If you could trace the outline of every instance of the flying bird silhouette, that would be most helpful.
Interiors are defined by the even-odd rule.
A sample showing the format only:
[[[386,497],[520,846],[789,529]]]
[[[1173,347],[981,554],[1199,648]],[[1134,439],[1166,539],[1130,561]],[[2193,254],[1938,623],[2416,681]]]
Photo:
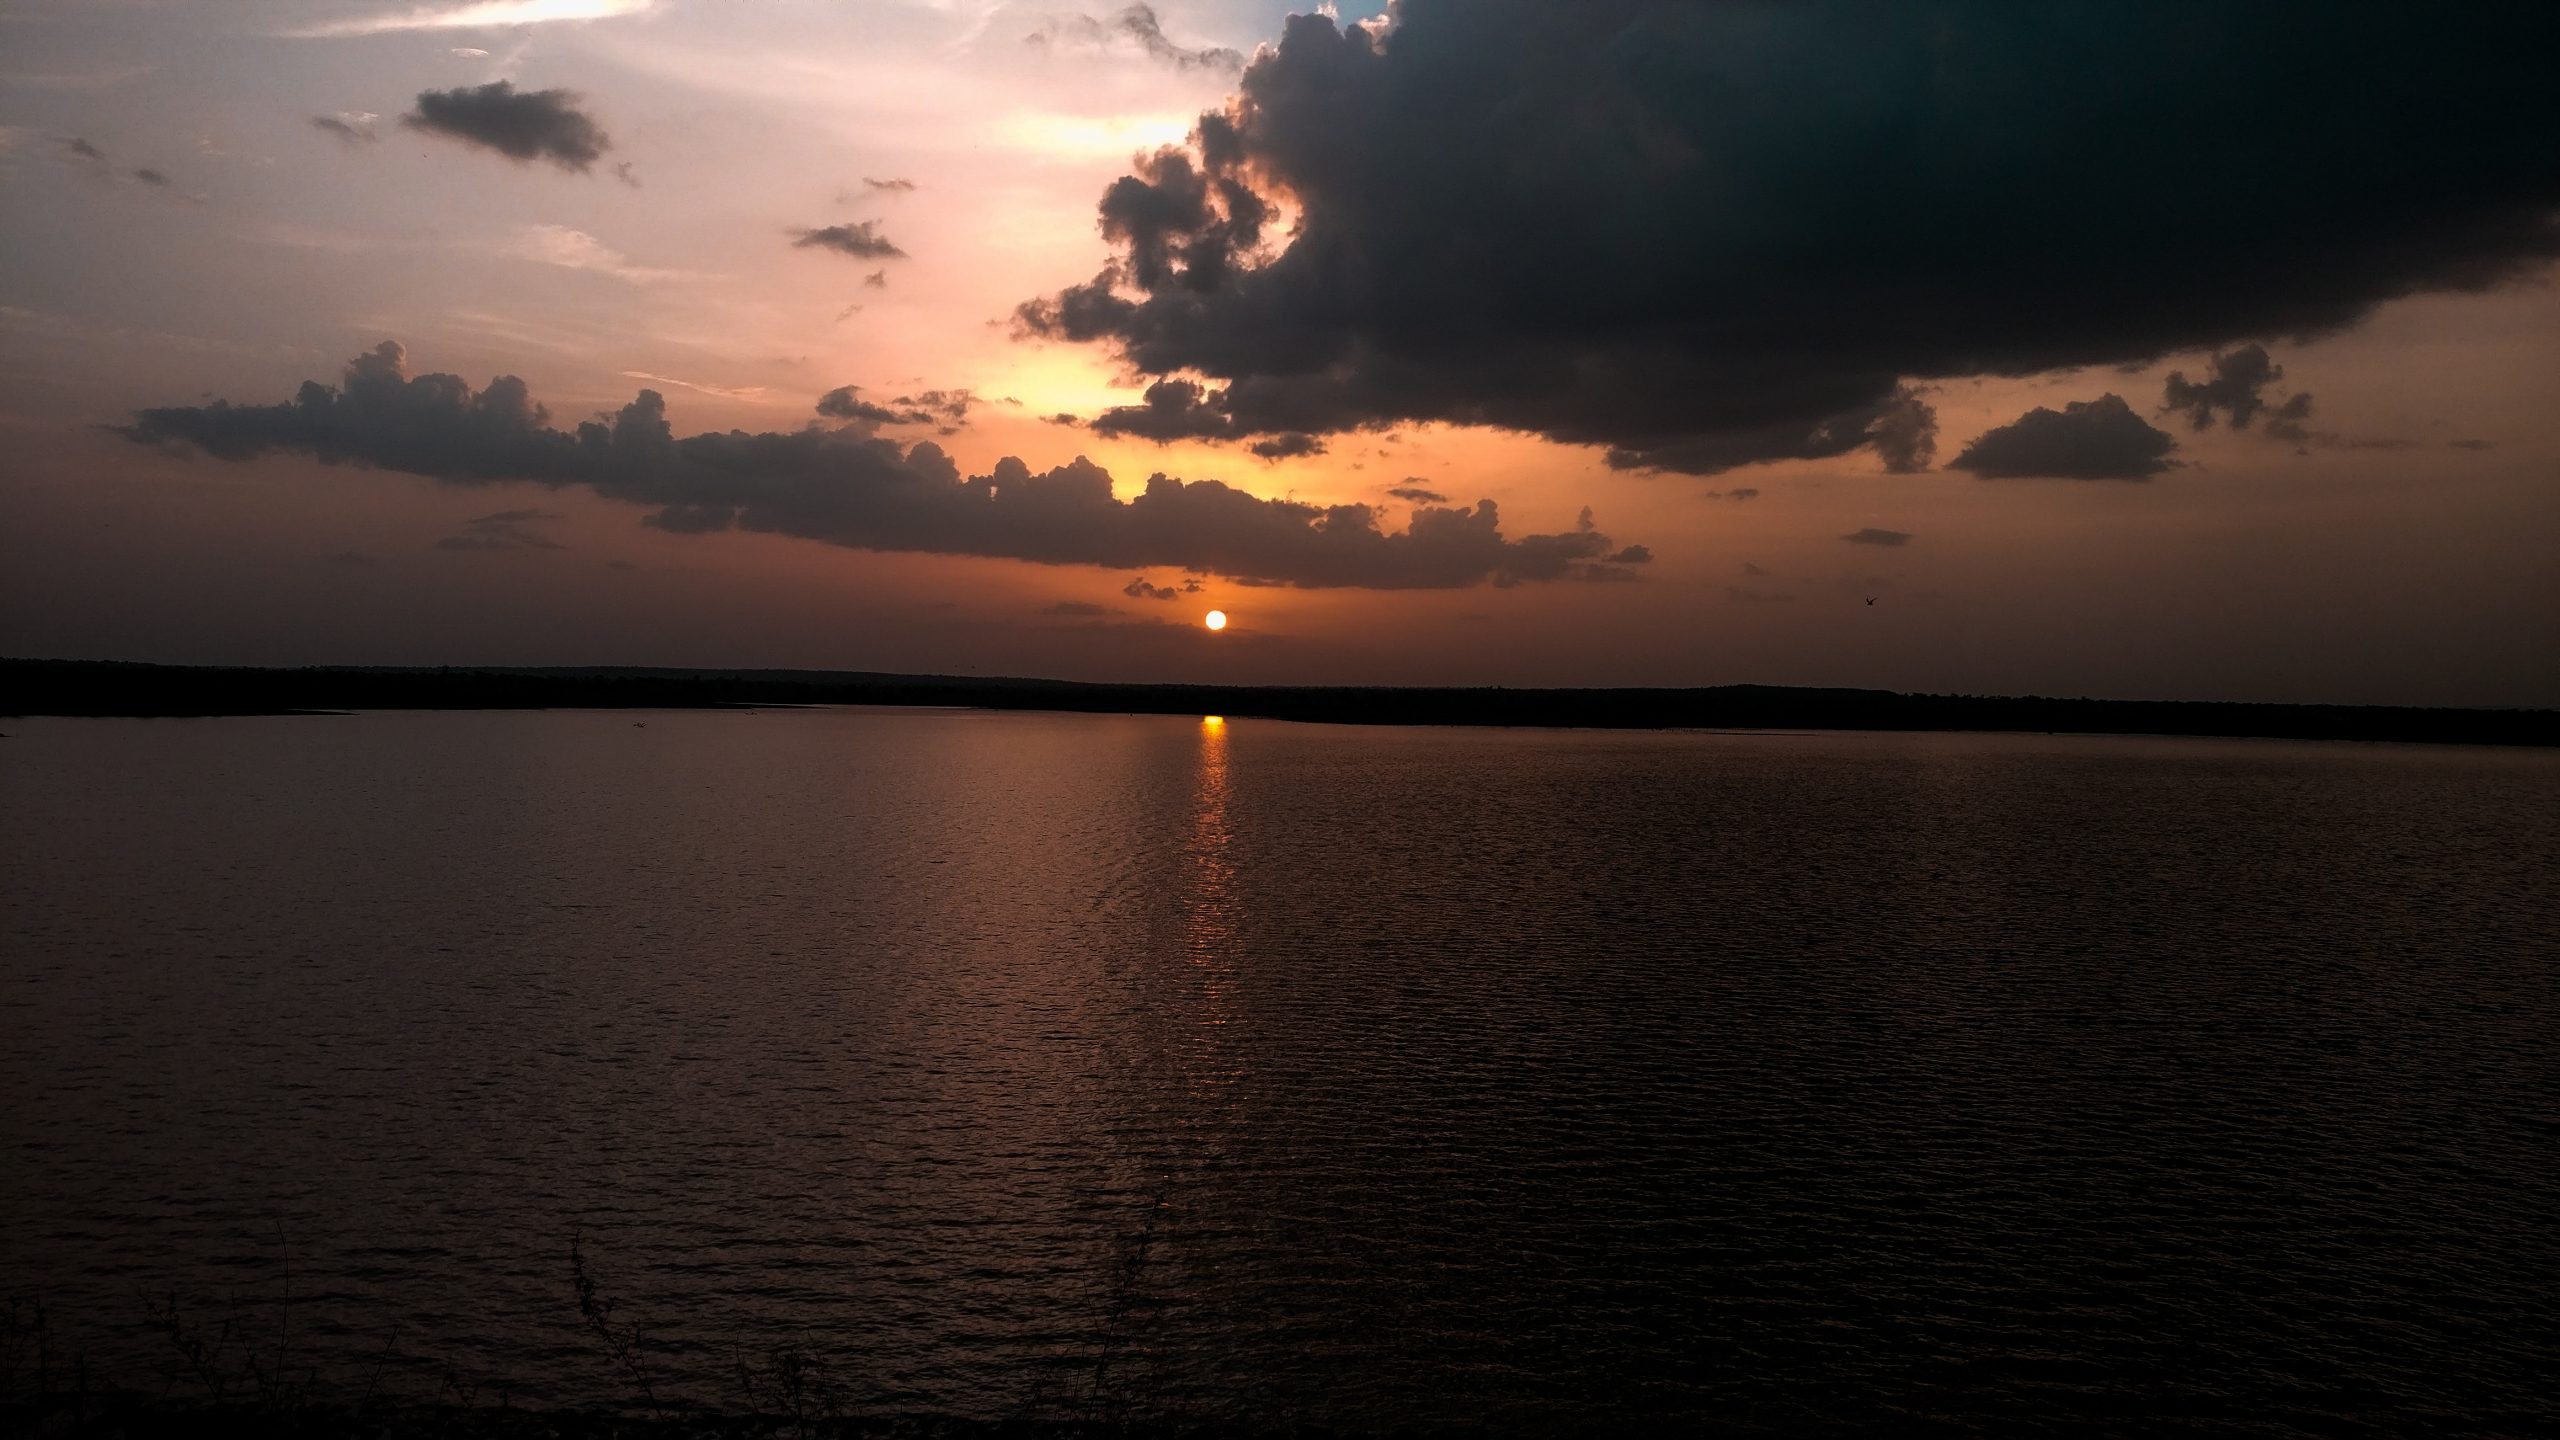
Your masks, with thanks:
[[[1869,596],[1865,598],[1865,604],[1870,607],[1874,606],[1877,602],[1878,597]]]

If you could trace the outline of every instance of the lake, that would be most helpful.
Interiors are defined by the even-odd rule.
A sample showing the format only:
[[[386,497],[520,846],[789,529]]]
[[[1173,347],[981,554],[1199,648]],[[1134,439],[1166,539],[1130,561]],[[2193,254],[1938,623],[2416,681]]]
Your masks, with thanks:
[[[2538,751],[2002,735],[1615,733],[1302,726],[1258,720],[851,710],[384,714],[187,721],[9,720],[0,749],[0,1285],[46,1310],[50,1345],[144,1389],[191,1383],[169,1328],[300,1365],[320,1389],[534,1406],[742,1405],[739,1362],[769,1386],[785,1353],[859,1413],[1379,1430],[2074,1428],[2268,1434],[2530,1429],[2549,1418],[2560,1246],[2560,754]],[[571,1243],[620,1329],[640,1326],[636,1376],[581,1325]]]

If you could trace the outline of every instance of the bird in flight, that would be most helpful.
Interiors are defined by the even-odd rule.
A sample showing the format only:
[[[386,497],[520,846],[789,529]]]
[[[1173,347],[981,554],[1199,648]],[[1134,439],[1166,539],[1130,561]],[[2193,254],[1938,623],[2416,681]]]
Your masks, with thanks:
[[[1865,604],[1870,607],[1876,604],[1879,597],[1870,596],[1865,598]]]

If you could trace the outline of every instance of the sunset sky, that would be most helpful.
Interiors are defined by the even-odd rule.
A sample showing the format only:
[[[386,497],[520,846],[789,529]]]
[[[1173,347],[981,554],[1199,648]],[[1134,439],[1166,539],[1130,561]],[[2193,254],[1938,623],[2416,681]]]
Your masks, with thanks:
[[[0,0],[0,654],[183,662],[776,666],[1218,682],[1855,685],[1931,691],[2481,705],[2560,705],[2560,133],[2545,88],[2560,6],[1639,3],[1635,0],[1415,0],[1292,18],[1283,0],[1164,0],[1151,8],[957,0]]]

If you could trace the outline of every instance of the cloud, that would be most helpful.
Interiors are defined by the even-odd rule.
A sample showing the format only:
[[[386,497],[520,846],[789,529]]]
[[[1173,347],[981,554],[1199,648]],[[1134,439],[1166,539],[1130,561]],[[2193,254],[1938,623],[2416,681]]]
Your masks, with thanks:
[[[2110,392],[2091,402],[2068,402],[2061,412],[2038,406],[2010,424],[1982,434],[1950,463],[1950,468],[1967,471],[1980,478],[2147,479],[2176,466],[2169,458],[2176,439],[2137,417],[2121,397]]]
[[[403,125],[496,152],[522,163],[545,159],[563,169],[586,174],[611,146],[610,139],[594,120],[578,108],[579,94],[564,89],[518,92],[510,81],[501,80],[480,86],[419,93],[414,111],[402,117]]]
[[[1253,443],[1249,448],[1252,454],[1267,461],[1306,457],[1325,453],[1327,447],[1321,439],[1303,432],[1289,432]]]
[[[618,372],[626,378],[636,379],[671,385],[720,398],[751,401],[759,399],[766,394],[766,387],[758,386],[731,387],[632,370]]]
[[[918,187],[912,179],[900,178],[878,179],[865,176],[862,182],[867,189],[879,192],[906,193],[915,191]]]
[[[570,227],[550,224],[535,224],[521,227],[502,249],[510,256],[556,267],[603,274],[634,283],[649,283],[702,278],[691,272],[637,265],[593,236]]]
[[[1158,566],[1300,588],[1443,588],[1588,578],[1589,566],[1625,552],[1595,527],[1588,509],[1570,533],[1505,536],[1494,504],[1415,510],[1404,531],[1383,531],[1376,507],[1261,498],[1214,480],[1187,482],[1157,473],[1128,501],[1115,497],[1110,474],[1083,458],[1042,473],[1009,456],[983,475],[968,476],[933,442],[905,447],[854,428],[674,436],[661,396],[648,390],[610,417],[556,430],[520,379],[502,375],[477,392],[453,374],[409,375],[402,347],[387,341],[351,362],[337,387],[307,381],[291,402],[268,405],[213,404],[143,410],[117,432],[140,444],[191,447],[235,463],[278,452],[310,455],[324,463],[372,466],[464,485],[510,482],[585,487],[608,499],[650,507],[644,523],[678,534],[740,529],[785,534],[859,549],[959,554],[1137,570]]]
[[[310,123],[316,128],[348,145],[362,145],[375,143],[379,137],[368,122],[372,117],[364,117],[329,115],[310,116]]]
[[[869,259],[904,258],[905,252],[875,232],[875,222],[864,221],[798,231],[793,245],[798,248],[820,248],[832,250],[851,257]]]
[[[1077,15],[1053,20],[1026,38],[1026,43],[1045,49],[1061,41],[1099,48],[1121,41],[1131,41],[1147,56],[1185,71],[1204,69],[1235,70],[1243,65],[1242,53],[1227,47],[1183,47],[1166,36],[1154,8],[1141,2],[1104,17]]]
[[[455,551],[538,549],[551,550],[565,548],[558,542],[530,528],[534,524],[559,520],[564,517],[555,512],[529,508],[504,511],[474,518],[466,522],[462,533],[441,538],[434,542],[437,549]]]
[[[1493,426],[1606,448],[1614,465],[1694,472],[1871,449],[1900,469],[1928,463],[1916,383],[2138,361],[2261,335],[2333,332],[2390,298],[2497,285],[2560,255],[2560,169],[2548,162],[2545,58],[2560,48],[2560,6],[2472,7],[2451,20],[2414,4],[2279,0],[2200,11],[2138,3],[2050,7],[1985,3],[1714,5],[1638,0],[1402,0],[1386,25],[1295,15],[1182,148],[1148,155],[1104,191],[1099,214],[1116,254],[1092,279],[1027,301],[1015,314],[1023,335],[1106,346],[1139,375],[1189,377],[1214,394],[1224,435],[1321,434],[1416,421]],[[1265,235],[1281,202],[1293,225]]]
[[[1882,547],[1897,548],[1907,545],[1914,537],[1911,533],[1873,527],[1866,527],[1854,532],[1841,535],[1839,539],[1853,544]]]
[[[865,275],[862,283],[866,288],[879,289],[887,288],[887,273],[885,269],[871,271]]]
[[[464,3],[415,6],[406,10],[355,17],[283,32],[286,38],[314,39],[347,38],[401,32],[489,28],[564,21],[603,19],[644,13],[655,7],[656,0],[468,0]],[[471,54],[486,55],[486,51],[472,50]]]
[[[1090,429],[1100,435],[1127,435],[1163,443],[1184,439],[1230,437],[1234,432],[1233,421],[1222,412],[1218,395],[1193,382],[1171,379],[1153,382],[1144,393],[1141,405],[1109,408],[1092,420]]]
[[[108,163],[104,152],[83,137],[57,137],[56,141],[68,159],[91,166],[102,167]]]
[[[1713,500],[1728,500],[1738,502],[1746,502],[1759,498],[1762,492],[1758,487],[1737,487],[1723,490],[1710,490],[1702,492],[1702,498]]]
[[[973,391],[964,388],[925,391],[912,395],[900,395],[885,404],[859,399],[860,386],[844,385],[828,392],[817,401],[816,412],[823,417],[850,421],[865,427],[924,424],[934,425],[946,436],[965,426],[969,412],[978,401]]]
[[[1178,600],[1184,591],[1170,585],[1157,585],[1142,576],[1134,578],[1124,586],[1121,593],[1131,598],[1169,602]]]
[[[1928,470],[1935,456],[1938,425],[1934,409],[1921,399],[1916,389],[1901,386],[1865,428],[1864,439],[1875,449],[1887,472],[1899,474],[1918,473]]]
[[[166,188],[173,183],[168,176],[158,170],[147,167],[139,167],[130,172],[131,178],[156,188]]]
[[[1392,497],[1416,503],[1440,504],[1446,503],[1448,496],[1431,488],[1418,477],[1412,477],[1398,485],[1387,487],[1386,493]]]
[[[2189,382],[2184,371],[2171,371],[2165,382],[2162,411],[2185,416],[2196,431],[2211,429],[2218,415],[2236,429],[2248,429],[2257,415],[2272,405],[2265,392],[2285,374],[2260,344],[2251,343],[2228,353],[2214,353],[2209,359],[2209,378],[2199,382]],[[2277,409],[2277,423],[2297,422],[2309,415],[2313,399],[2307,394],[2297,394]],[[2297,434],[2279,438],[2304,438]]]

